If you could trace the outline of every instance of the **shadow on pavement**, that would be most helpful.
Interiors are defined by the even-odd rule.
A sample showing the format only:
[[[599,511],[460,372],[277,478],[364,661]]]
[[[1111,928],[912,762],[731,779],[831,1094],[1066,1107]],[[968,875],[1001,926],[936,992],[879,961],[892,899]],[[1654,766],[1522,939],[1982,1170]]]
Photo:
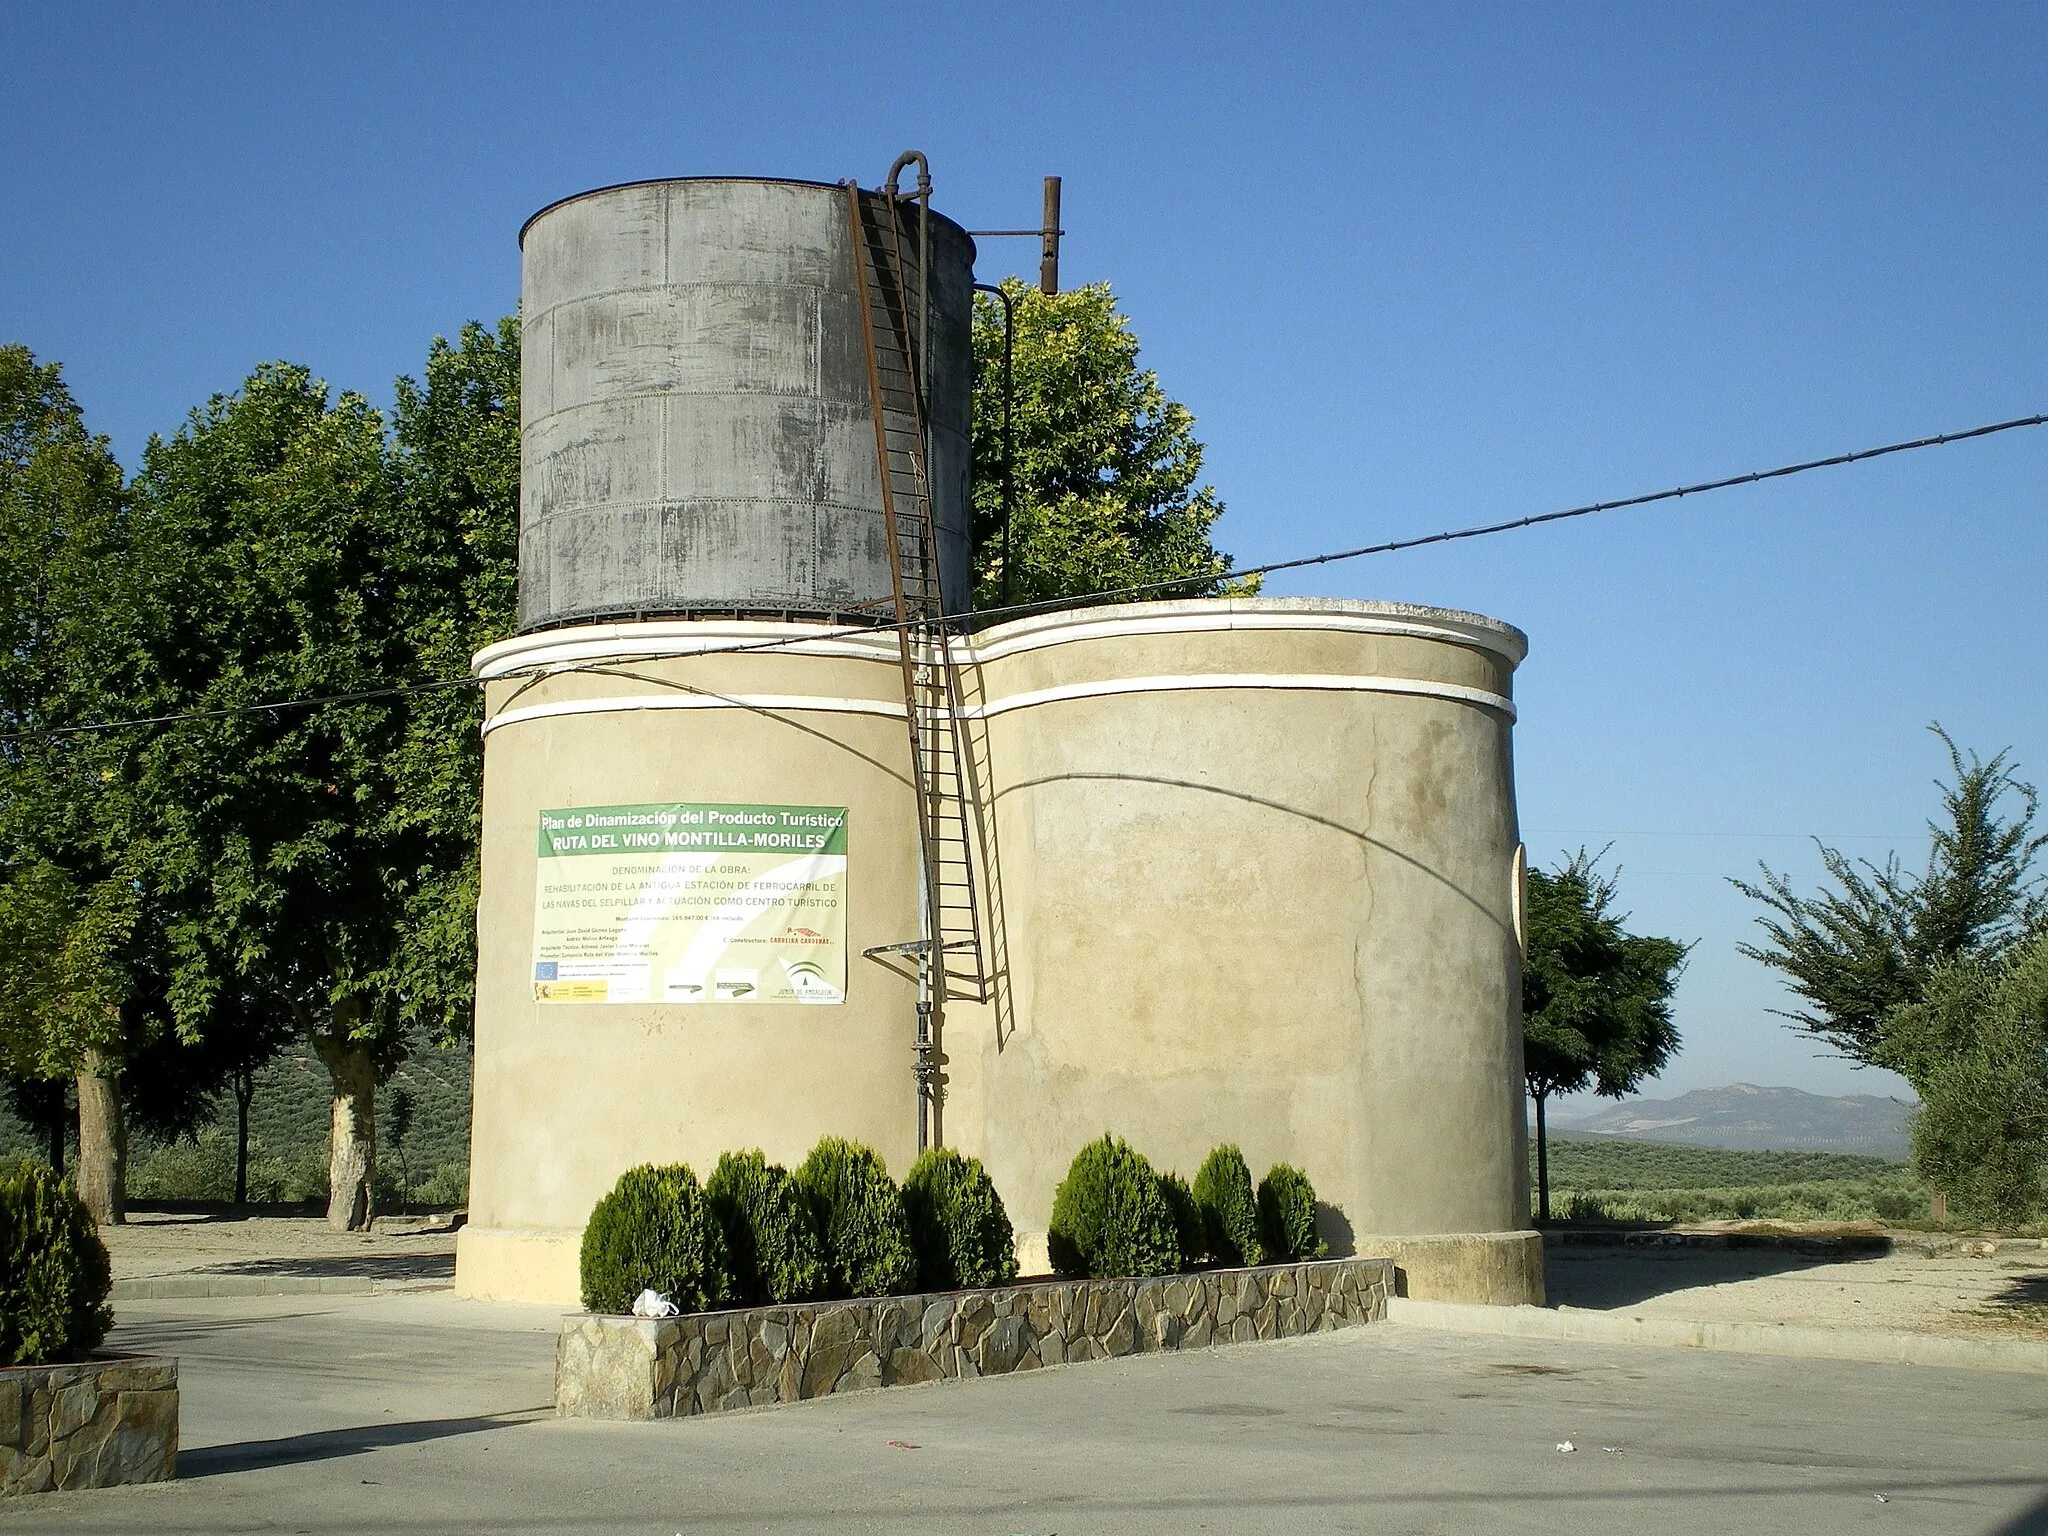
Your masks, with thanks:
[[[407,1445],[516,1426],[553,1413],[552,1405],[491,1415],[362,1426],[261,1441],[243,1442],[178,1452],[177,1475],[180,1479],[206,1478],[272,1466],[316,1462],[394,1446]]]
[[[382,1254],[353,1256],[249,1259],[210,1265],[193,1273],[218,1276],[293,1277],[337,1277],[397,1280],[453,1279],[455,1264],[453,1254]]]
[[[1594,1309],[1621,1308],[1678,1291],[1800,1271],[1879,1257],[1878,1253],[1809,1255],[1781,1247],[1690,1248],[1616,1244],[1608,1245],[1578,1243],[1545,1249],[1545,1277],[1547,1304]]]
[[[2043,1272],[2020,1275],[2004,1286],[1990,1298],[1994,1303],[2015,1306],[2048,1306],[2048,1270]]]
[[[2048,1536],[2048,1495],[2043,1495],[2040,1499],[2010,1519],[1991,1529],[1985,1536]]]

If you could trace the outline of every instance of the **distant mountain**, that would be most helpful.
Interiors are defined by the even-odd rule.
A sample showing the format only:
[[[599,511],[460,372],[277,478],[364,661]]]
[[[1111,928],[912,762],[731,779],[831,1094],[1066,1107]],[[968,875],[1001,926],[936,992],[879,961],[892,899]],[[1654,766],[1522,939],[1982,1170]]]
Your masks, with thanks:
[[[1915,1106],[1873,1095],[1820,1096],[1789,1088],[1737,1084],[1694,1091],[1670,1100],[1642,1099],[1551,1112],[1550,1124],[1563,1131],[1743,1150],[1806,1150],[1904,1157],[1909,1149],[1907,1127]]]

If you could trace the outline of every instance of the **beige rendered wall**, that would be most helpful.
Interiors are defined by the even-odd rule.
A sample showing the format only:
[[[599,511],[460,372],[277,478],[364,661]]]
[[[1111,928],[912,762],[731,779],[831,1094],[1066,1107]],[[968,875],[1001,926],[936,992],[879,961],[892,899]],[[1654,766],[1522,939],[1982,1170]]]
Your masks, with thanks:
[[[508,642],[478,657],[484,676],[539,668],[590,667],[488,683],[470,1222],[457,1241],[459,1294],[575,1303],[577,1242],[591,1206],[624,1169],[642,1162],[686,1161],[704,1176],[723,1150],[756,1147],[792,1166],[821,1134],[851,1135],[880,1149],[900,1178],[915,1152],[912,987],[859,956],[861,948],[916,937],[916,841],[896,654],[891,643],[828,643],[821,654],[662,655],[685,647],[742,645],[805,632],[787,624],[580,626]],[[672,800],[848,806],[849,1000],[840,1006],[753,1004],[537,1004],[531,992],[537,817],[542,809]]]
[[[1540,1265],[1530,1262],[1519,1050],[1511,679],[1525,642],[1505,624],[1436,610],[1316,600],[1216,600],[1075,611],[991,628],[964,652],[977,755],[992,809],[995,1003],[948,1007],[941,1139],[987,1160],[1029,1256],[1041,1249],[1053,1192],[1076,1148],[1108,1128],[1185,1174],[1219,1141],[1237,1140],[1255,1169],[1295,1161],[1329,1204],[1324,1230],[1338,1253],[1400,1237],[1412,1293],[1540,1300]],[[916,935],[916,841],[893,640],[840,638],[740,656],[689,652],[811,633],[800,626],[703,622],[572,627],[505,643],[477,659],[489,678],[471,1216],[458,1248],[460,1293],[574,1302],[579,1231],[592,1203],[627,1165],[681,1159],[705,1172],[723,1149],[753,1146],[791,1164],[825,1132],[870,1141],[901,1177],[915,1152],[912,989],[858,951]],[[542,808],[676,799],[849,806],[849,996],[846,1005],[538,1005],[530,995],[536,815]],[[1437,1260],[1424,1236],[1514,1233]]]
[[[1511,677],[1525,644],[1516,630],[1471,616],[1367,603],[1253,599],[1088,610],[993,628],[976,641],[1007,948],[1008,995],[988,1010],[953,1008],[946,1028],[952,1139],[984,1156],[1022,1234],[1042,1235],[1055,1187],[1075,1149],[1107,1128],[1186,1175],[1217,1142],[1239,1142],[1257,1174],[1281,1159],[1304,1167],[1327,1203],[1325,1234],[1339,1253],[1369,1236],[1504,1232],[1528,1227],[1520,1068]]]

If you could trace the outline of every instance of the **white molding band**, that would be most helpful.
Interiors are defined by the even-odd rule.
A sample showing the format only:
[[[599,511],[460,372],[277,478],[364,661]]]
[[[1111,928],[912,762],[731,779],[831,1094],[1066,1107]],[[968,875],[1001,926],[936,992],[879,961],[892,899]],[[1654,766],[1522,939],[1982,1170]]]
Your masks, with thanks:
[[[902,720],[907,716],[903,705],[882,700],[792,695],[715,695],[699,693],[673,693],[657,695],[625,695],[553,702],[505,710],[484,720],[480,731],[486,736],[504,726],[545,718],[657,710],[744,710],[752,712],[783,713],[817,712],[859,714]]]
[[[1423,639],[1478,647],[1514,665],[1522,659],[1516,645],[1482,627],[1442,619],[1333,611],[1329,612],[1214,610],[1200,613],[1174,612],[1093,620],[1077,617],[1056,627],[1035,627],[1020,633],[1005,634],[1002,627],[969,639],[963,660],[987,662],[1020,653],[1081,641],[1223,632],[1333,632]]]
[[[538,671],[569,670],[595,662],[623,665],[723,651],[742,645],[759,649],[735,654],[823,656],[897,664],[898,647],[893,630],[877,632],[874,637],[827,629],[828,638],[804,638],[818,627],[771,621],[725,621],[705,620],[574,626],[517,636],[494,644],[477,653],[472,664],[473,675],[484,681],[503,680]]]
[[[1513,722],[1517,713],[1512,699],[1487,691],[1454,684],[1395,677],[1330,674],[1188,674],[1114,679],[1056,686],[1004,697],[963,711],[972,718],[989,718],[1018,709],[1058,702],[1122,695],[1182,691],[1249,690],[1351,692],[1398,694],[1434,698],[1495,710]]]
[[[968,719],[988,719],[1017,710],[1055,703],[1134,694],[1234,690],[1382,693],[1434,698],[1495,711],[1511,722],[1517,717],[1514,701],[1499,694],[1453,684],[1404,678],[1331,674],[1190,674],[1114,679],[1044,688],[965,707],[961,713]],[[546,718],[653,710],[735,709],[771,713],[813,712],[855,714],[904,720],[904,706],[886,700],[796,695],[713,695],[700,692],[651,695],[624,695],[544,703],[505,710],[482,723],[485,736],[506,725]]]
[[[1330,601],[1252,599],[1130,605],[1093,611],[1084,609],[1017,620],[953,642],[959,661],[972,664],[1072,642],[1223,632],[1332,632],[1422,639],[1482,649],[1514,666],[1521,662],[1527,643],[1517,630],[1480,616],[1404,605]],[[485,648],[473,660],[474,675],[487,681],[602,661],[622,664],[712,653],[823,656],[896,664],[895,631],[881,628],[871,635],[839,627],[772,620],[708,619],[577,625],[509,638]]]

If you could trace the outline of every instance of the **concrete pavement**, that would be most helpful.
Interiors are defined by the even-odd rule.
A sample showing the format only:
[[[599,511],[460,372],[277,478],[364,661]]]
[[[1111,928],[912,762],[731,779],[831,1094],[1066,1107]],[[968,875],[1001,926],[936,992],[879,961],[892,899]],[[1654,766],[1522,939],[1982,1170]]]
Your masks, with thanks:
[[[210,1299],[127,1305],[115,1344],[177,1353],[183,1360],[186,1453],[179,1483],[14,1501],[0,1519],[22,1532],[578,1532],[668,1536],[681,1532],[1161,1533],[1195,1531],[1826,1532],[1871,1530],[2048,1534],[2048,1396],[2038,1378],[1837,1361],[1802,1361],[1422,1332],[1392,1324],[1286,1342],[1132,1359],[646,1426],[555,1421],[547,1412],[554,1313],[465,1302],[433,1294]]]

